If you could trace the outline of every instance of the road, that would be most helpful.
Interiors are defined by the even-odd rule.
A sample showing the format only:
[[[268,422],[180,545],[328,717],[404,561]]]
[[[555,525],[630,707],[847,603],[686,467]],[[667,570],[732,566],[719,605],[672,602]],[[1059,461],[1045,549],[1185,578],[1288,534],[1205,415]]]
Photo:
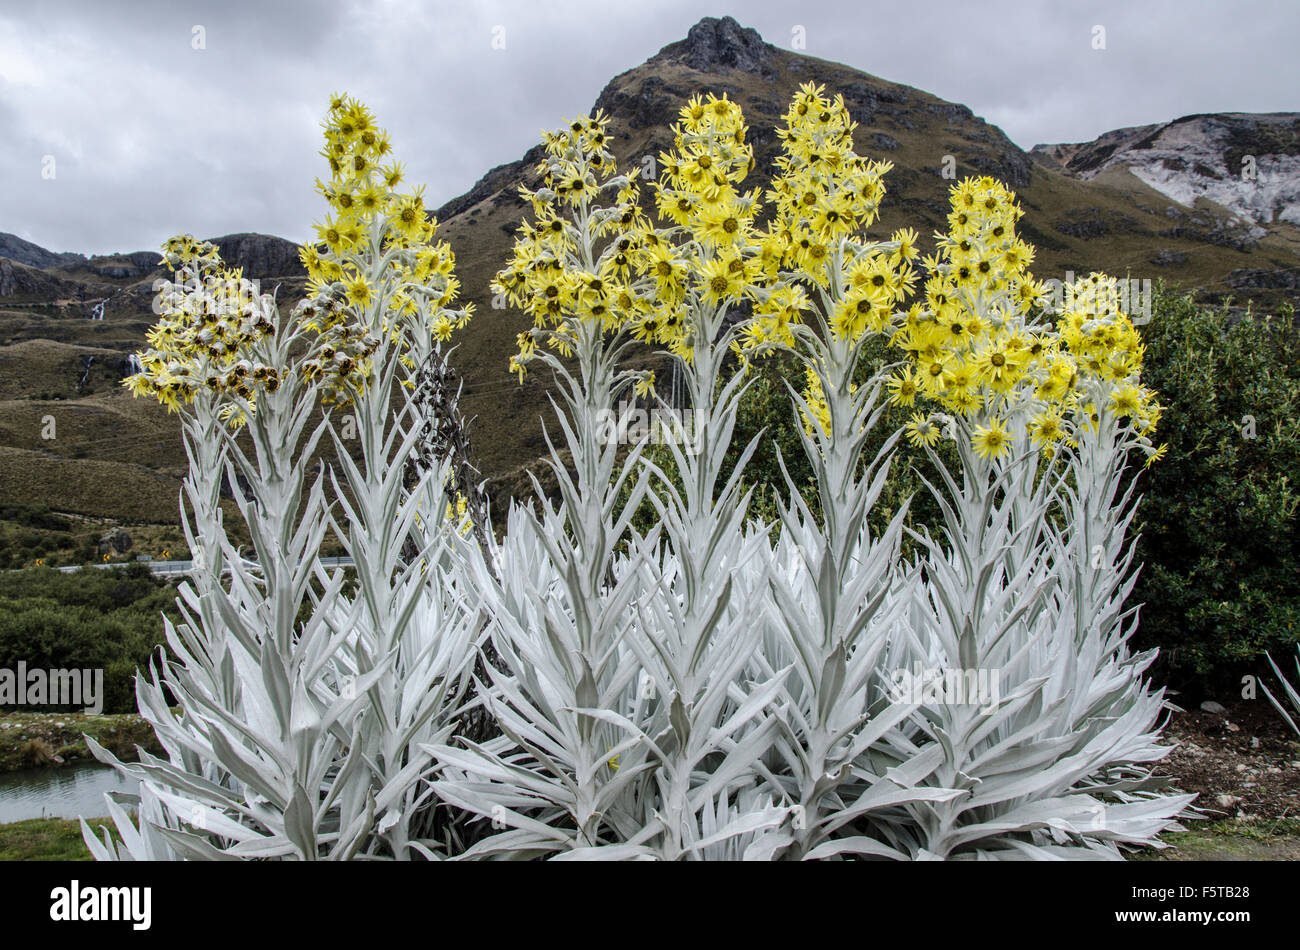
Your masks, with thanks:
[[[134,563],[145,563],[155,575],[168,577],[185,575],[193,571],[193,562],[189,560],[169,560],[165,561],[138,561]],[[107,569],[124,566],[123,562],[101,563],[85,565],[61,566],[55,569],[69,574],[83,568]],[[328,568],[353,566],[353,558],[345,556],[340,557],[324,557],[320,559],[322,566]],[[257,562],[248,562],[255,567]]]

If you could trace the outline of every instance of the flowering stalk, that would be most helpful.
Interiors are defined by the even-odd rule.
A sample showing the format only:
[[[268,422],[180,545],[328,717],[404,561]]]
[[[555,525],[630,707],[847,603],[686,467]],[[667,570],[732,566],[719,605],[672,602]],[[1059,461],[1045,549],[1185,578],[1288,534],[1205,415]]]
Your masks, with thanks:
[[[253,297],[221,344],[229,368],[207,376],[229,426],[247,431],[254,449],[250,457],[229,432],[222,432],[229,476],[257,556],[248,563],[225,543],[230,586],[208,577],[200,596],[186,595],[202,616],[185,615],[189,628],[203,627],[205,641],[224,644],[221,667],[212,671],[168,628],[176,657],[151,684],[141,680],[140,699],[172,759],[119,767],[144,776],[151,800],[161,803],[159,834],[183,857],[282,857],[304,859],[432,854],[429,845],[412,839],[411,828],[429,794],[419,785],[430,764],[423,744],[447,737],[451,714],[466,682],[478,616],[453,589],[454,561],[446,551],[444,465],[435,467],[408,493],[400,477],[425,420],[410,421],[408,407],[390,424],[384,419],[410,337],[421,341],[421,356],[469,315],[446,307],[455,292],[449,251],[426,241],[431,230],[417,197],[391,195],[400,167],[375,168],[388,143],[360,104],[336,97],[325,150],[334,172],[325,190],[339,214],[320,226],[324,246],[303,249],[313,296],[286,321],[270,296]],[[328,511],[323,471],[308,488],[308,462],[324,432],[332,430],[352,498],[333,481],[347,527]],[[319,544],[331,523],[357,561],[359,597],[343,596],[344,572],[326,573],[318,562]],[[329,420],[307,427],[318,401],[356,408],[363,460],[358,467]],[[412,530],[422,533],[421,554],[435,562],[431,568],[400,563],[401,544]],[[178,726],[163,703],[163,685],[181,699],[184,714]],[[189,376],[208,371],[201,353],[182,367]],[[412,317],[420,329],[405,333],[401,321]]]
[[[202,663],[217,685],[222,681],[212,673],[223,663],[224,640],[204,641],[204,631],[219,629],[209,591],[223,577],[225,532],[220,501],[226,458],[218,391],[236,361],[239,340],[247,336],[238,305],[253,295],[255,289],[238,274],[225,268],[215,245],[182,234],[163,244],[163,262],[173,271],[174,279],[158,285],[159,323],[148,332],[149,350],[139,355],[141,371],[124,381],[135,395],[153,395],[179,416],[186,452],[196,462],[186,470],[181,496],[182,524],[194,569],[180,591],[192,609],[202,616],[201,623],[180,628],[196,664]]]
[[[746,333],[746,353],[761,356],[778,349],[792,352],[805,369],[807,389],[790,392],[804,424],[800,438],[815,475],[822,515],[820,526],[786,472],[792,506],[782,511],[782,548],[788,568],[771,580],[776,611],[762,669],[790,661],[796,670],[782,699],[798,712],[783,763],[788,775],[779,785],[799,806],[787,855],[798,859],[848,852],[890,854],[881,843],[843,833],[875,809],[899,800],[946,793],[909,791],[881,777],[879,762],[865,767],[864,755],[915,709],[906,703],[885,704],[875,682],[901,598],[889,601],[906,505],[879,538],[870,537],[866,519],[884,485],[898,432],[888,439],[865,470],[861,464],[863,448],[886,408],[880,401],[884,379],[879,372],[859,388],[855,383],[864,345],[893,327],[895,309],[914,281],[909,263],[916,255],[914,232],[897,232],[889,242],[869,242],[862,234],[876,220],[889,164],[867,161],[853,152],[853,124],[841,97],[829,101],[820,88],[808,83],[794,96],[782,130],[783,152],[771,194],[778,211],[763,242],[775,279],[761,292],[756,318]]]
[[[754,222],[761,208],[758,193],[738,190],[754,165],[743,114],[736,103],[712,95],[687,102],[674,129],[674,151],[661,156],[662,170],[653,194],[661,216],[669,222],[641,263],[655,279],[660,306],[642,322],[641,336],[666,346],[675,359],[692,409],[693,441],[688,452],[684,430],[667,440],[682,488],[662,476],[664,497],[652,496],[673,557],[660,568],[664,592],[647,605],[644,651],[647,676],[667,693],[660,711],[672,743],[664,748],[657,783],[661,800],[659,853],[669,860],[691,855],[705,836],[702,816],[719,807],[717,796],[752,770],[759,755],[770,746],[778,723],[763,713],[788,669],[775,671],[757,683],[739,680],[759,645],[766,566],[772,556],[764,529],[745,530],[749,494],[743,490],[743,472],[758,443],[758,436],[742,450],[726,483],[720,478],[746,384],[744,371],[723,378],[724,361],[748,323],[729,314],[751,300],[764,268]]]
[[[1119,718],[1136,705],[1159,709],[1163,691],[1154,691],[1142,677],[1156,657],[1155,651],[1132,655],[1127,644],[1136,628],[1137,608],[1124,606],[1138,578],[1134,563],[1136,540],[1127,534],[1137,511],[1137,481],[1132,464],[1133,456],[1146,456],[1148,466],[1159,459],[1167,449],[1154,446],[1150,438],[1163,411],[1154,394],[1141,383],[1142,349],[1139,334],[1122,311],[1117,282],[1095,273],[1071,286],[1057,323],[1066,350],[1078,366],[1072,424],[1073,438],[1067,441],[1065,454],[1069,477],[1063,480],[1057,497],[1065,549],[1056,570],[1072,597],[1074,611],[1063,619],[1073,631],[1078,668],[1075,683],[1061,687],[1078,717],[1091,716],[1081,733],[1096,733],[1100,720]],[[1150,784],[1147,774],[1130,769],[1137,788]],[[1111,685],[1103,702],[1091,696],[1102,683]],[[1146,761],[1155,761],[1164,752],[1148,748]]]
[[[1190,800],[1190,796],[1161,796],[1143,765],[1164,755],[1155,742],[1161,699],[1141,678],[1152,657],[1127,656],[1131,614],[1121,608],[1131,584],[1121,552],[1131,493],[1117,494],[1122,458],[1111,421],[1096,411],[1096,390],[1109,374],[1133,400],[1131,411],[1148,418],[1151,399],[1133,384],[1141,356],[1115,317],[1096,323],[1072,313],[1054,329],[1037,322],[1042,291],[1026,269],[1032,251],[1015,239],[1014,224],[1020,213],[1006,189],[988,179],[964,182],[953,190],[949,230],[927,284],[927,307],[912,312],[898,337],[918,369],[894,379],[895,399],[926,392],[954,414],[915,415],[908,436],[929,447],[945,429],[956,440],[961,466],[960,483],[931,452],[943,488],[931,488],[943,511],[947,547],[929,534],[922,538],[929,610],[915,611],[903,662],[921,669],[996,678],[984,697],[926,694],[900,754],[918,760],[932,742],[942,751],[926,784],[962,791],[956,798],[905,806],[910,821],[890,832],[891,844],[916,857],[1016,856],[1116,858],[1119,843],[1149,842]],[[1081,571],[1080,545],[1101,539],[1103,575]],[[1064,504],[1065,532],[1052,527],[1051,513]],[[1032,741],[1041,758],[1018,748]]]
[[[234,360],[225,376],[213,376],[224,416],[235,426],[246,427],[252,443],[251,458],[226,429],[227,475],[251,538],[257,561],[249,562],[222,537],[230,578],[228,588],[217,578],[206,578],[199,618],[180,606],[191,630],[216,618],[202,633],[207,643],[221,641],[219,669],[208,667],[167,621],[168,642],[176,656],[148,681],[140,677],[137,692],[142,712],[153,724],[168,754],[168,762],[143,753],[139,764],[125,765],[97,746],[95,755],[142,780],[155,807],[145,812],[175,855],[190,858],[241,857],[346,858],[358,852],[373,823],[373,804],[348,823],[340,823],[332,794],[319,794],[328,773],[354,769],[363,750],[347,725],[356,712],[356,700],[331,690],[331,633],[319,613],[300,628],[295,621],[306,599],[325,522],[325,501],[320,477],[304,496],[308,456],[323,433],[321,425],[307,433],[306,424],[316,399],[312,385],[304,381],[291,356],[305,342],[299,327],[282,319],[270,294],[249,298],[238,313],[249,331],[232,339]],[[326,605],[338,595],[343,579],[338,574],[320,595]],[[183,711],[179,722],[167,708],[166,693],[177,696]],[[256,499],[245,494],[240,479],[257,487]]]
[[[332,416],[330,427],[343,483],[333,482],[341,515],[332,522],[356,568],[358,595],[346,617],[329,620],[346,637],[348,676],[371,680],[366,696],[370,710],[362,725],[375,794],[390,799],[377,827],[390,855],[405,859],[416,849],[411,827],[423,822],[429,793],[417,781],[432,767],[424,745],[446,739],[453,728],[453,712],[467,685],[477,620],[452,590],[455,565],[445,534],[460,518],[448,515],[447,460],[439,458],[417,468],[414,484],[407,484],[409,461],[419,456],[419,442],[436,422],[420,414],[429,406],[404,396],[392,414],[393,395],[414,388],[419,369],[438,357],[440,343],[468,323],[471,308],[451,309],[458,290],[450,247],[436,239],[436,224],[426,217],[419,191],[404,196],[395,190],[402,178],[400,164],[381,165],[389,139],[360,102],[335,97],[325,132],[331,179],[317,185],[334,212],[318,230],[321,244],[304,252],[313,294],[300,306],[299,315],[327,341],[336,335],[367,341],[363,356],[327,397],[337,414],[351,410],[342,427]],[[348,367],[353,357],[328,342],[321,358]],[[349,423],[354,423],[361,459],[356,463],[349,452]],[[417,556],[407,561],[402,547],[414,536]],[[345,805],[359,811],[366,803],[359,795]]]
[[[547,155],[539,167],[544,187],[523,195],[532,202],[536,220],[522,226],[511,263],[498,274],[494,288],[533,316],[534,328],[522,334],[511,368],[522,375],[536,361],[551,369],[561,394],[555,410],[572,463],[562,465],[552,444],[549,462],[560,490],[560,505],[553,507],[534,478],[542,512],[516,510],[511,516],[506,541],[493,558],[502,568],[494,578],[481,571],[477,581],[493,613],[493,639],[508,673],[490,669],[492,684],[482,692],[504,735],[485,743],[467,742],[469,753],[444,745],[433,750],[444,764],[438,794],[511,829],[480,842],[468,853],[488,856],[506,848],[577,854],[631,837],[633,788],[645,767],[619,757],[637,743],[595,712],[613,710],[636,717],[636,656],[623,645],[630,623],[629,604],[645,587],[640,571],[619,566],[615,550],[645,492],[649,474],[640,473],[620,509],[620,489],[637,469],[642,445],[635,445],[623,460],[603,421],[621,392],[649,384],[649,375],[619,367],[631,341],[627,324],[648,308],[646,281],[635,276],[630,263],[644,236],[633,175],[619,174],[608,148],[607,121],[598,115],[545,137]],[[531,776],[522,788],[515,783],[522,767]],[[574,372],[555,355],[575,357]]]

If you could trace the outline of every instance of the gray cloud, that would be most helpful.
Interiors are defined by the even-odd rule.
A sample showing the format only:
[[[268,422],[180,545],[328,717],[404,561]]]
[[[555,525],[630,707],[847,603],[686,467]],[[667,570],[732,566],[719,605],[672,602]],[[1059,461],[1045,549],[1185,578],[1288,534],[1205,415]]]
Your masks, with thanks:
[[[318,127],[331,91],[348,91],[370,104],[390,131],[412,182],[425,182],[431,206],[464,192],[490,166],[517,159],[543,129],[589,109],[606,82],[681,37],[699,17],[731,14],[775,45],[790,48],[797,27],[803,27],[808,53],[967,104],[1026,148],[1039,142],[1084,141],[1113,128],[1167,120],[1198,111],[1297,111],[1300,67],[1292,48],[1300,26],[1300,7],[1291,0],[1189,3],[1173,0],[971,4],[962,0],[927,0],[925,4],[847,0],[796,6],[787,0],[753,0],[727,8],[691,0],[644,3],[574,0],[465,3],[392,0],[351,3],[151,0],[121,5],[84,0],[0,12],[0,226],[50,249],[95,253],[150,248],[178,229],[208,236],[252,229],[302,240],[324,208],[311,183],[320,170]],[[1091,48],[1095,26],[1105,27],[1106,49]],[[41,178],[44,156],[54,156],[56,178]],[[493,30],[504,27],[505,49],[492,49]],[[206,49],[194,49],[195,27],[202,27]]]

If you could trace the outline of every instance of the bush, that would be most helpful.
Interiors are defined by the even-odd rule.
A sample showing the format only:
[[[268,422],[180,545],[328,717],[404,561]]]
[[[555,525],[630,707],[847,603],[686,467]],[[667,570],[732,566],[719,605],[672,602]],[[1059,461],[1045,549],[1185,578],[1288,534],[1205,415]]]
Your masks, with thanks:
[[[47,507],[12,503],[0,504],[0,521],[7,521],[28,527],[56,531],[68,531],[71,527],[71,521],[64,516],[53,512]]]
[[[134,679],[136,668],[147,665],[151,651],[163,641],[162,612],[175,617],[174,593],[165,582],[153,577],[144,565],[134,565],[122,570],[85,570],[68,574],[45,567],[0,575],[0,668],[15,670],[20,659],[30,668],[104,669],[104,712],[135,712]]]
[[[1169,444],[1168,454],[1141,482],[1139,561],[1146,564],[1133,598],[1144,605],[1138,638],[1144,645],[1161,647],[1164,673],[1175,686],[1197,677],[1208,687],[1225,686],[1258,667],[1266,650],[1282,656],[1294,649],[1300,605],[1300,529],[1296,483],[1300,470],[1300,355],[1293,308],[1271,318],[1249,314],[1238,319],[1195,304],[1188,296],[1158,295],[1151,323],[1144,328],[1148,377],[1167,408],[1156,438]]]
[[[1155,846],[1194,796],[1170,793],[1154,773],[1164,696],[1145,679],[1154,653],[1132,654],[1129,458],[1151,453],[1152,394],[1140,385],[1140,341],[1101,274],[1073,285],[1060,330],[1039,327],[1013,196],[990,178],[953,187],[951,229],[924,291],[937,320],[893,309],[913,279],[915,231],[879,243],[856,236],[874,222],[886,167],[855,155],[848,109],[808,84],[790,106],[774,228],[759,240],[757,195],[735,188],[753,164],[739,107],[725,98],[687,104],[655,200],[682,217],[672,229],[643,231],[633,180],[617,175],[600,116],[548,134],[534,213],[491,289],[540,315],[510,365],[522,374],[535,361],[556,374],[561,432],[547,461],[561,501],[511,509],[500,543],[453,503],[443,437],[422,445],[440,417],[434,330],[462,327],[469,312],[447,310],[453,288],[418,204],[382,189],[372,215],[353,210],[351,168],[373,183],[373,118],[361,105],[337,96],[325,131],[334,173],[325,191],[345,223],[302,256],[318,292],[287,316],[269,295],[219,314],[242,325],[232,357],[260,367],[244,381],[177,403],[169,364],[180,359],[198,378],[214,364],[184,333],[200,304],[174,288],[221,266],[214,247],[181,235],[166,246],[178,274],[136,387],[180,410],[189,460],[187,535],[201,538],[174,661],[139,686],[140,707],[169,755],[144,769],[89,743],[96,757],[141,780],[137,817],[107,801],[123,847],[82,828],[96,858],[414,858],[911,859],[1122,858],[1129,847]],[[808,369],[810,436],[795,428],[820,504],[780,506],[781,538],[746,520],[745,452],[727,461],[743,391],[723,370],[734,342],[742,353],[784,347]],[[879,509],[897,433],[885,435],[879,362],[860,363],[866,337],[904,332],[928,392],[959,416],[918,413],[906,435],[934,445],[945,421],[957,463],[926,453],[943,531],[914,533],[914,555],[902,556],[904,508]],[[610,408],[647,377],[620,362],[638,337],[670,348],[691,402],[698,452],[671,447],[680,486],[660,487],[651,537],[626,530],[656,473],[609,435]],[[235,553],[217,508],[222,465],[244,475],[234,493],[257,554],[256,570]],[[356,595],[316,560],[328,525],[355,559]],[[328,417],[310,432],[302,421],[343,396],[355,410],[360,461]],[[326,434],[338,452],[330,482],[352,488],[328,497],[310,459]],[[249,431],[257,456],[218,432],[230,411]],[[363,378],[343,345],[362,339],[374,364]],[[1030,443],[1056,446],[1069,434],[1078,440],[1043,464]],[[753,296],[753,316],[725,326],[729,307]],[[1106,405],[1102,365],[1127,382]],[[328,273],[362,274],[338,297]],[[874,511],[889,522],[879,536],[865,529]],[[400,286],[410,306],[389,307]]]

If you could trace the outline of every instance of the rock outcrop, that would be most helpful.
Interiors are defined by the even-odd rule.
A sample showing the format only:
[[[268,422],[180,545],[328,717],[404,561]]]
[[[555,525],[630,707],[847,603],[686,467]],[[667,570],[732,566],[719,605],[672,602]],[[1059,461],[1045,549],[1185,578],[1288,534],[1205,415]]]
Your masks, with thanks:
[[[690,28],[685,39],[666,46],[649,62],[674,61],[701,72],[718,72],[727,69],[759,74],[772,73],[771,59],[775,48],[766,43],[755,29],[743,27],[729,15],[719,18],[706,17]]]
[[[1087,143],[1034,146],[1030,154],[1043,165],[1084,180],[1090,180],[1113,168],[1122,168],[1179,204],[1190,208],[1202,197],[1259,226],[1283,222],[1300,226],[1300,113],[1245,114],[1226,113],[1187,116],[1164,124],[1118,129]]]
[[[278,237],[253,233],[238,233],[210,239],[219,249],[222,259],[227,265],[243,269],[244,276],[253,279],[264,279],[305,276],[305,270],[299,258],[299,245]]]

